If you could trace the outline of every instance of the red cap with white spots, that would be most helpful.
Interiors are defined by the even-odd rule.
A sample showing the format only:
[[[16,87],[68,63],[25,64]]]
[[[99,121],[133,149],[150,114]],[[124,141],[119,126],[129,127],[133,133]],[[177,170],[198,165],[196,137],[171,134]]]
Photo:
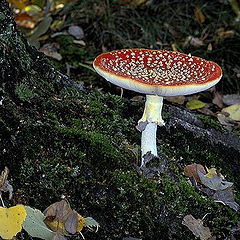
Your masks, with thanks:
[[[108,81],[120,87],[145,94],[164,96],[174,96],[191,94],[205,90],[215,85],[222,78],[222,71],[219,65],[213,62],[181,53],[163,50],[137,49],[121,49],[99,55],[93,62],[93,66],[98,73]]]

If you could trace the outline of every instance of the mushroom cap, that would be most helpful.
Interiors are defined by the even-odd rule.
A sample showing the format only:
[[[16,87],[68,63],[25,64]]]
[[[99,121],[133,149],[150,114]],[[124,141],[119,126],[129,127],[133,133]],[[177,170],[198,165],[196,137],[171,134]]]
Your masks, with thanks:
[[[201,58],[188,55],[182,53],[164,50],[140,49],[122,49],[101,54],[94,60],[93,65],[97,72],[108,81],[120,87],[142,93],[146,94],[164,96],[174,96],[191,94],[205,90],[215,85],[222,78],[222,71],[219,65],[211,61],[208,61]]]

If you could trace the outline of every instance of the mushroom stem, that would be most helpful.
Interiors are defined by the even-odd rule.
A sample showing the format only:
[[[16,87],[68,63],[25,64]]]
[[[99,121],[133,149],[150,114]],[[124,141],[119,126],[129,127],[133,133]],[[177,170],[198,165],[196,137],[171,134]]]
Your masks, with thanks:
[[[141,148],[142,160],[141,165],[142,167],[145,163],[146,162],[144,157],[148,152],[152,154],[153,156],[157,157],[158,155],[157,151],[156,138],[157,127],[157,123],[153,122],[149,122],[146,126],[144,130],[142,131],[141,144]]]
[[[142,157],[142,161],[141,166],[143,166],[145,162],[144,156],[148,153],[152,154],[152,155],[157,157],[159,155],[157,154],[156,137],[157,125],[162,126],[166,125],[165,124],[162,118],[162,114],[163,97],[155,95],[146,95],[146,99],[144,112],[142,118],[139,120],[137,128],[138,130],[142,131],[141,147]]]
[[[138,124],[142,124],[148,122],[153,122],[160,126],[164,126],[165,124],[162,118],[161,112],[162,114],[163,97],[156,95],[146,95],[146,99],[144,111],[142,118],[138,121]]]

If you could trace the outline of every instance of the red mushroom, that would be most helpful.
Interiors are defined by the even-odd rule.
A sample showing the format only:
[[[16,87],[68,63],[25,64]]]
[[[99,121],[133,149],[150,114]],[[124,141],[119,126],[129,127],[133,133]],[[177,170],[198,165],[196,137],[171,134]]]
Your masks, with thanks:
[[[142,152],[142,167],[145,163],[144,158],[145,154],[150,153],[157,158],[156,135],[157,125],[163,126],[164,122],[161,116],[163,96],[174,96],[191,94],[205,90],[215,85],[222,78],[222,71],[219,65],[211,61],[207,61],[203,59],[180,53],[163,50],[135,49],[124,49],[100,54],[94,61],[93,66],[98,73],[108,81],[123,88],[146,94],[146,100],[144,112],[142,118],[139,120],[137,128],[142,132],[141,148]]]

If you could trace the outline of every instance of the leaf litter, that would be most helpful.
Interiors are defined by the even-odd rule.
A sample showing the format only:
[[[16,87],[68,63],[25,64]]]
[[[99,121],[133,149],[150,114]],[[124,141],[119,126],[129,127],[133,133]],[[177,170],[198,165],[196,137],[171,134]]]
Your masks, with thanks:
[[[193,182],[193,184],[196,188],[204,193],[209,197],[215,200],[216,201],[228,206],[234,210],[237,211],[239,210],[239,204],[234,201],[234,194],[232,189],[233,183],[228,181],[224,179],[223,175],[218,171],[215,168],[207,169],[207,172],[205,169],[201,164],[197,164],[196,163],[185,166],[184,171],[185,176],[189,177]]]
[[[191,215],[186,215],[183,219],[182,224],[188,227],[191,232],[197,237],[198,237],[202,240],[209,240],[212,236],[212,235],[209,228],[203,226],[203,221],[200,219],[196,219]]]

